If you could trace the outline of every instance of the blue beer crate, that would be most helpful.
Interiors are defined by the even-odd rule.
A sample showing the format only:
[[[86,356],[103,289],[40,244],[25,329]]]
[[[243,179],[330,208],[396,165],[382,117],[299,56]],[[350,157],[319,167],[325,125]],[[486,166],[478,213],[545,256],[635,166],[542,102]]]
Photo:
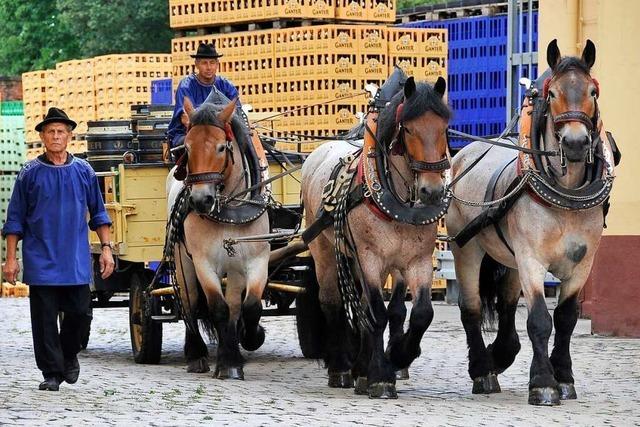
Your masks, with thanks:
[[[418,21],[401,24],[402,27],[417,28],[435,28],[448,30],[448,70],[447,95],[449,104],[453,111],[453,117],[450,123],[450,128],[480,136],[500,134],[506,125],[507,63],[507,15],[484,16],[435,21]],[[528,41],[529,27],[527,14],[524,14],[520,27],[522,32],[520,50],[526,49]],[[533,49],[537,52],[538,22],[538,11],[533,13],[532,40]],[[451,145],[458,150],[469,142],[461,139],[451,139]],[[527,67],[519,67],[518,71],[519,77],[529,77]],[[534,79],[537,75],[537,67],[533,66],[532,73]]]
[[[151,104],[153,105],[162,104],[171,105],[173,96],[172,79],[161,79],[157,80],[151,80]]]

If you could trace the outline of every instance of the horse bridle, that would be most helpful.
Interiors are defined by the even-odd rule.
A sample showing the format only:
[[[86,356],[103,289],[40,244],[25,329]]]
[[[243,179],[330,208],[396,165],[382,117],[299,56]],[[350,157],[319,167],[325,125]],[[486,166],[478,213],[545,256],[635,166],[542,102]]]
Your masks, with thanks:
[[[588,76],[594,84],[596,92],[594,101],[595,107],[593,117],[591,117],[583,111],[577,110],[570,110],[560,113],[555,116],[551,115],[550,104],[550,98],[549,89],[550,85],[557,76],[553,75],[544,81],[543,93],[543,97],[545,104],[545,108],[553,122],[554,129],[554,133],[559,144],[559,149],[560,165],[563,169],[566,168],[566,159],[562,145],[563,139],[559,134],[559,129],[564,123],[577,122],[584,124],[589,133],[589,144],[587,158],[587,163],[594,163],[594,152],[599,139],[598,127],[597,124],[599,116],[599,110],[597,100],[599,96],[599,84],[597,80],[589,75]]]
[[[403,113],[404,101],[398,105],[396,112],[396,117],[397,131],[394,137],[389,144],[388,151],[397,154],[404,155],[407,159],[410,168],[415,174],[424,173],[441,173],[451,168],[449,159],[447,155],[441,160],[433,162],[427,162],[413,159],[406,148],[405,137],[406,130],[401,119],[402,111]]]
[[[225,157],[221,170],[217,171],[210,171],[195,173],[190,173],[187,166],[187,175],[184,181],[186,186],[191,186],[197,184],[212,183],[217,186],[221,184],[224,180],[224,175],[229,163],[229,159],[231,159],[231,163],[234,164],[233,151],[233,147],[232,143],[233,139],[233,133],[230,124],[220,122],[218,123],[210,124],[224,131],[226,136]],[[188,166],[188,157],[185,160]],[[184,154],[188,154],[188,150],[187,152]]]

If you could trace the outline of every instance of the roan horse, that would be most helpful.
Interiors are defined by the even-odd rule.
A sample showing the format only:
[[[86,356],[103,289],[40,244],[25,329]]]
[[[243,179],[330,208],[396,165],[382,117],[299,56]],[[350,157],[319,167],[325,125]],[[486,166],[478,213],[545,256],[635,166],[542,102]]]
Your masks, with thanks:
[[[337,231],[336,225],[324,229],[309,244],[319,285],[319,299],[326,324],[325,360],[328,370],[330,387],[352,388],[356,377],[356,394],[367,394],[373,398],[396,398],[396,371],[406,368],[420,353],[420,340],[434,317],[431,301],[432,266],[431,257],[435,244],[437,219],[444,214],[444,172],[449,166],[446,132],[450,112],[442,99],[447,84],[441,77],[433,87],[409,78],[377,117],[377,131],[372,131],[375,121],[370,114],[363,153],[344,141],[325,143],[313,152],[304,163],[302,170],[302,193],[308,230],[320,211],[326,208],[326,199],[322,194],[331,192],[332,171],[340,164],[350,165],[353,179],[347,179],[346,192],[361,194],[359,201],[346,212],[336,207],[333,216],[344,217],[346,224],[342,243],[336,243]],[[360,288],[348,293],[342,287],[340,278],[344,273],[337,262],[336,244],[340,246],[350,265]],[[387,311],[381,291],[391,271],[400,273],[405,280],[394,293],[397,298]],[[406,311],[404,300],[407,286],[414,298],[408,330],[404,333],[403,322]],[[386,354],[383,346],[383,334],[389,321],[391,337]],[[396,210],[377,203],[377,196],[384,200],[383,191],[389,196],[388,203],[400,207]],[[349,344],[352,337],[348,321],[359,333],[360,343]],[[390,187],[380,186],[379,177],[390,177]],[[359,352],[354,364],[353,348],[359,345]],[[413,220],[405,218],[414,214],[417,219]]]
[[[189,208],[183,223],[183,238],[174,245],[176,277],[180,290],[180,301],[187,326],[184,350],[190,372],[209,372],[207,347],[197,327],[196,318],[200,317],[210,336],[215,328],[218,344],[215,377],[220,378],[244,379],[243,366],[244,360],[239,349],[239,342],[247,350],[253,351],[261,346],[265,337],[264,329],[259,325],[262,309],[261,299],[266,282],[270,247],[267,242],[252,242],[241,245],[232,258],[222,246],[225,239],[269,233],[268,216],[253,204],[245,205],[246,196],[237,201],[224,199],[254,184],[244,166],[248,163],[243,154],[251,140],[245,122],[234,112],[236,102],[225,100],[223,105],[210,96],[196,112],[189,101],[185,101],[185,110],[191,122],[184,142],[187,159],[184,183],[174,177],[175,167],[166,181],[170,213],[185,186],[189,188],[185,201]],[[247,209],[254,209],[247,221],[234,220],[239,213],[241,218]],[[226,279],[226,288],[223,295],[223,279]],[[226,217],[212,219],[212,214]]]
[[[527,331],[533,347],[533,358],[530,368],[529,403],[536,405],[558,405],[561,399],[576,399],[570,352],[570,339],[578,317],[577,297],[589,274],[603,229],[603,203],[610,190],[613,177],[605,171],[612,170],[611,157],[606,155],[605,137],[600,138],[601,126],[597,104],[598,84],[589,74],[597,53],[592,42],[588,41],[581,58],[570,57],[562,58],[555,40],[547,48],[547,60],[552,72],[538,98],[536,89],[533,110],[522,110],[520,141],[538,143],[541,150],[552,150],[556,155],[540,155],[533,166],[527,168],[521,159],[530,157],[502,147],[487,148],[482,142],[473,142],[455,155],[453,163],[453,179],[465,172],[472,164],[477,163],[453,188],[456,198],[449,209],[446,220],[449,233],[454,236],[482,212],[482,208],[463,203],[459,200],[475,200],[486,191],[485,200],[501,198],[514,189],[513,184],[523,171],[531,173],[529,182],[510,202],[512,206],[494,226],[484,228],[464,245],[452,244],[457,278],[461,288],[459,306],[469,348],[469,373],[473,383],[473,393],[493,393],[501,391],[496,377],[511,365],[521,347],[515,327],[516,306],[522,289],[528,308]],[[547,270],[561,280],[559,300],[552,319],[545,302],[544,281]],[[494,342],[486,347],[482,335],[482,320],[492,319],[496,310],[498,315],[498,331]],[[554,324],[555,340],[552,354],[548,355],[548,343]],[[531,135],[524,124],[531,119]]]

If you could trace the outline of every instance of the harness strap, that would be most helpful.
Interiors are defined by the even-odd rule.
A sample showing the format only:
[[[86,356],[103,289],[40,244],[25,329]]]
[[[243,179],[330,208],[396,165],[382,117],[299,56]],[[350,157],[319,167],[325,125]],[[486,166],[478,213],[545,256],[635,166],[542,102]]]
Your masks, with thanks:
[[[319,215],[311,225],[305,229],[301,236],[303,241],[308,245],[312,241],[325,229],[334,225],[334,218],[333,211],[329,212],[322,208]],[[351,190],[347,197],[347,213],[363,202],[365,199],[363,185],[358,185],[353,189]]]
[[[499,221],[503,218],[520,196],[521,192],[503,201],[497,205],[487,208],[465,226],[461,231],[457,233],[453,240],[459,247],[463,247],[467,243],[482,230],[490,225],[495,225],[498,236],[513,255],[513,252],[499,226]],[[514,158],[505,163],[502,168],[497,169],[492,176],[488,184],[485,194],[485,201],[492,200],[495,194],[495,188],[499,178],[506,169],[517,158]],[[507,194],[515,189],[520,183],[523,177],[517,176],[510,184],[505,193]]]
[[[439,161],[433,162],[426,162],[418,160],[411,159],[409,163],[411,169],[417,172],[440,172],[449,169],[451,166],[448,158],[446,157]]]
[[[224,179],[224,175],[219,172],[205,172],[199,173],[188,174],[185,179],[184,182],[186,186],[205,183],[209,183],[220,184]]]

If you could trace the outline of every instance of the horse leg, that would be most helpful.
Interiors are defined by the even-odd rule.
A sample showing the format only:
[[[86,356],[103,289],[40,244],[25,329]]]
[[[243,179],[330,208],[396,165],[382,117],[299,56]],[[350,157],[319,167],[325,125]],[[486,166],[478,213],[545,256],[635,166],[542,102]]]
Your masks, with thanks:
[[[184,247],[181,243],[175,246],[175,256],[176,276],[181,286],[181,293],[180,298],[185,310],[188,310],[195,326],[193,329],[189,327],[186,327],[184,351],[187,362],[187,372],[192,373],[200,373],[209,372],[208,353],[207,347],[197,327],[196,314],[198,302],[197,276],[192,262],[187,255]]]
[[[529,396],[528,403],[534,405],[550,406],[560,404],[558,384],[554,376],[553,367],[549,359],[548,350],[548,344],[552,329],[552,318],[547,309],[544,294],[544,277],[548,269],[539,263],[531,252],[524,250],[520,253],[518,248],[514,247],[515,252],[523,254],[516,259],[518,266],[523,292],[527,301],[528,308],[527,331],[533,347],[533,358],[530,369]]]
[[[397,398],[397,394],[395,385],[396,379],[395,369],[392,364],[386,356],[384,350],[383,335],[388,321],[386,308],[383,299],[380,286],[375,286],[369,288],[370,304],[375,320],[372,325],[373,331],[366,330],[361,332],[369,335],[369,339],[371,344],[371,356],[367,373],[368,387],[368,393],[370,398]]]
[[[392,274],[393,280],[393,290],[390,302],[387,307],[389,322],[389,339],[386,352],[388,356],[393,344],[401,340],[404,333],[404,322],[406,318],[407,309],[405,302],[406,292],[407,286],[402,276],[397,271]],[[409,379],[409,375],[408,368],[402,368],[396,372],[396,379]]]
[[[517,270],[509,269],[507,274],[506,281],[499,287],[498,292],[497,310],[498,314],[498,331],[495,340],[487,348],[492,357],[495,373],[499,374],[505,371],[514,361],[521,348],[515,325],[515,315],[521,291],[520,283]]]
[[[552,365],[554,370],[554,376],[558,383],[558,389],[561,400],[573,399],[577,399],[577,395],[574,384],[574,379],[572,371],[572,362],[570,354],[570,339],[578,319],[578,304],[577,299],[591,268],[583,267],[580,271],[576,270],[571,278],[562,282],[558,306],[555,308],[553,317],[554,321],[555,331],[554,347],[550,359]],[[586,266],[590,266],[592,264],[587,262]]]
[[[240,341],[243,348],[249,351],[254,351],[261,347],[265,339],[265,329],[259,324],[263,308],[262,305],[262,294],[266,285],[265,280],[267,276],[267,263],[265,262],[263,267],[259,273],[257,268],[253,269],[246,279],[247,286],[245,299],[242,304],[241,319]]]
[[[216,366],[214,377],[221,379],[244,379],[243,368],[244,360],[239,350],[237,327],[237,320],[240,308],[238,296],[241,292],[237,281],[229,280],[227,289],[232,305],[228,304],[222,292],[220,279],[207,258],[199,258],[195,260],[196,271],[207,300],[208,314],[207,322],[211,323],[215,329],[218,337],[218,344]]]
[[[431,301],[431,264],[428,269],[421,265],[410,265],[403,273],[413,297],[413,304],[409,320],[409,326],[406,332],[399,339],[390,346],[389,356],[391,361],[397,369],[405,369],[421,354],[420,343],[423,336],[433,319],[434,313]]]
[[[368,377],[369,363],[371,359],[372,349],[372,344],[370,338],[370,334],[364,332],[360,332],[359,337],[360,344],[358,354],[352,370],[352,374],[355,379],[355,394],[362,395],[368,395]]]
[[[485,253],[474,239],[462,248],[454,247],[454,259],[457,278],[460,285],[459,306],[461,313],[461,320],[466,334],[467,344],[469,348],[469,361],[468,372],[473,382],[472,394],[484,394],[497,393],[501,391],[497,377],[494,370],[491,356],[485,345],[482,334],[482,304],[479,289],[480,270]]]
[[[353,378],[351,372],[352,365],[349,348],[349,328],[337,283],[337,271],[335,261],[335,254],[333,246],[324,235],[319,235],[310,245],[314,259],[319,287],[319,298],[322,311],[326,321],[327,328],[325,362],[328,370],[328,386],[334,388],[353,388]]]

